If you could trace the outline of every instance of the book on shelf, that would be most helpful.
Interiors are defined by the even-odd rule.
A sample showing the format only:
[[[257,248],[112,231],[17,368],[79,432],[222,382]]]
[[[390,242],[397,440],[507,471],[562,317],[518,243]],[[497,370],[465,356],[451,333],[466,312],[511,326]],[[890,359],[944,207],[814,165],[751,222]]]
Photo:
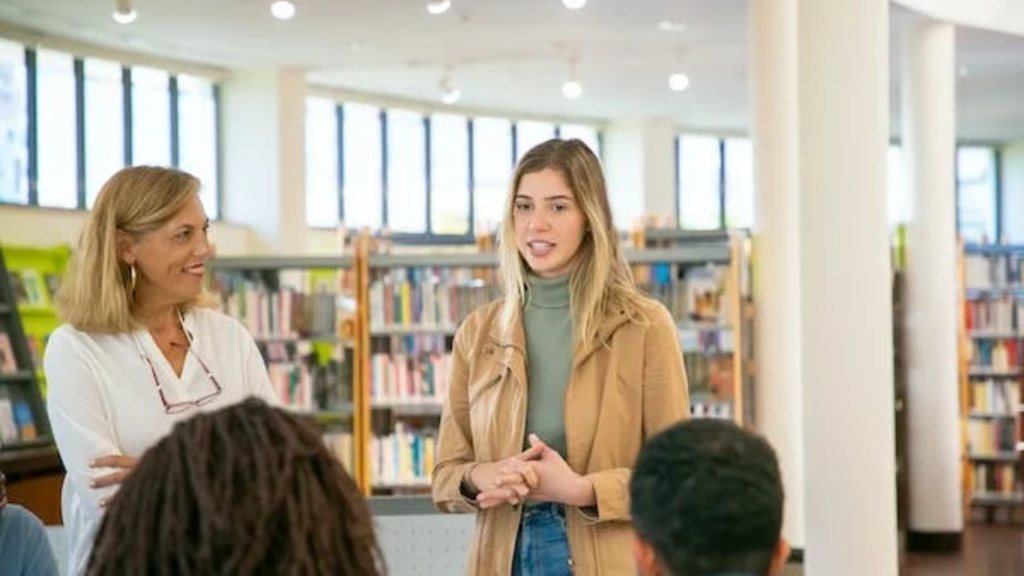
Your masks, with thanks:
[[[350,431],[329,430],[322,433],[322,440],[329,450],[342,464],[345,469],[350,475],[354,474],[354,453],[353,436]]]
[[[1017,382],[1005,380],[997,380],[989,379],[972,381],[970,385],[971,394],[970,403],[972,413],[995,415],[1003,415],[1016,417],[1020,409],[1021,401],[1020,386]]]
[[[1016,459],[1017,453],[1017,426],[1015,422],[996,420],[970,420],[967,425],[968,443],[968,453],[971,458],[998,458]]]
[[[8,374],[18,372],[18,367],[10,337],[7,332],[0,329],[0,374]]]
[[[998,496],[1006,498],[1021,497],[1021,488],[1015,464],[1011,463],[974,463],[972,467],[974,478],[973,494],[977,497],[987,497]]]
[[[427,268],[414,268],[399,267],[383,269],[369,284],[369,318],[371,330],[400,326],[420,326],[446,328],[455,327],[474,310],[500,297],[501,292],[497,287],[482,280],[470,269],[433,267]]]
[[[442,403],[446,397],[451,363],[450,347],[445,336],[420,334],[416,335],[390,337],[384,343],[376,342],[371,346],[377,351],[371,355],[370,376],[370,397],[372,402],[384,404],[419,403]]]
[[[436,430],[429,428],[416,428],[399,421],[390,434],[374,436],[371,440],[370,452],[371,462],[371,478],[374,485],[385,487],[414,487],[418,485],[429,485],[436,458]]]

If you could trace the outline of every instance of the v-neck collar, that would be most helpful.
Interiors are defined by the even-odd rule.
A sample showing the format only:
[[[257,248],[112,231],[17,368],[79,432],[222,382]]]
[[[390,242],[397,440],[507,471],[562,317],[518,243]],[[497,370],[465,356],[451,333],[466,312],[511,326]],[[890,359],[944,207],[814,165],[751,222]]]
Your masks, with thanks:
[[[186,352],[180,377],[176,372],[156,342],[148,328],[142,328],[133,333],[137,345],[141,346],[141,351],[152,362],[160,378],[169,378],[174,385],[176,393],[188,397],[188,385],[194,376],[195,367],[194,354]],[[196,345],[191,314],[186,312],[179,315],[181,324],[191,347]]]

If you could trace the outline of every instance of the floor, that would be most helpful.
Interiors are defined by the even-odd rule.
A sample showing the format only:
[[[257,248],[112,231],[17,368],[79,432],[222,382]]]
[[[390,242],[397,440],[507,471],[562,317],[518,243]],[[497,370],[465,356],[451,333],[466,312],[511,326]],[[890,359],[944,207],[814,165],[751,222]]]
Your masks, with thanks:
[[[1024,576],[1024,526],[996,526],[980,524],[972,524],[965,532],[964,550],[959,554],[906,554],[902,562],[900,576]],[[805,576],[801,566],[788,565],[781,576]]]

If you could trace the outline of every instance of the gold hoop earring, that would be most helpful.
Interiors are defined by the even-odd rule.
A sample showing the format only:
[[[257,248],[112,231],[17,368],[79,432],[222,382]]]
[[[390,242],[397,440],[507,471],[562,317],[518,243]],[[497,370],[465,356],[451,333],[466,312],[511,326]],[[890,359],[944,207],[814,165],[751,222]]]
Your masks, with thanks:
[[[129,284],[128,289],[130,298],[134,300],[135,295],[135,291],[137,279],[137,273],[134,264],[129,264]]]

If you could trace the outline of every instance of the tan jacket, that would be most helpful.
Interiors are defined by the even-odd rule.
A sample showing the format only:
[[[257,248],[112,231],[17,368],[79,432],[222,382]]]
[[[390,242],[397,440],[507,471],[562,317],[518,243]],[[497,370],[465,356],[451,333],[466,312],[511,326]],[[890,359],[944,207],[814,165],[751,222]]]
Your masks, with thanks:
[[[689,416],[688,387],[675,323],[666,308],[652,301],[651,321],[643,324],[629,320],[624,312],[607,319],[601,328],[602,340],[609,343],[577,350],[565,400],[566,462],[593,482],[597,500],[597,508],[568,508],[565,522],[576,576],[635,576],[635,565],[632,559],[628,485],[632,467],[645,438]],[[509,576],[522,508],[503,505],[483,512],[461,494],[460,485],[474,462],[496,462],[523,451],[527,400],[526,346],[520,318],[511,339],[503,339],[499,331],[500,301],[475,310],[465,321],[455,337],[449,393],[441,420],[433,480],[433,500],[443,512],[477,513],[475,539],[465,573],[475,576]]]

